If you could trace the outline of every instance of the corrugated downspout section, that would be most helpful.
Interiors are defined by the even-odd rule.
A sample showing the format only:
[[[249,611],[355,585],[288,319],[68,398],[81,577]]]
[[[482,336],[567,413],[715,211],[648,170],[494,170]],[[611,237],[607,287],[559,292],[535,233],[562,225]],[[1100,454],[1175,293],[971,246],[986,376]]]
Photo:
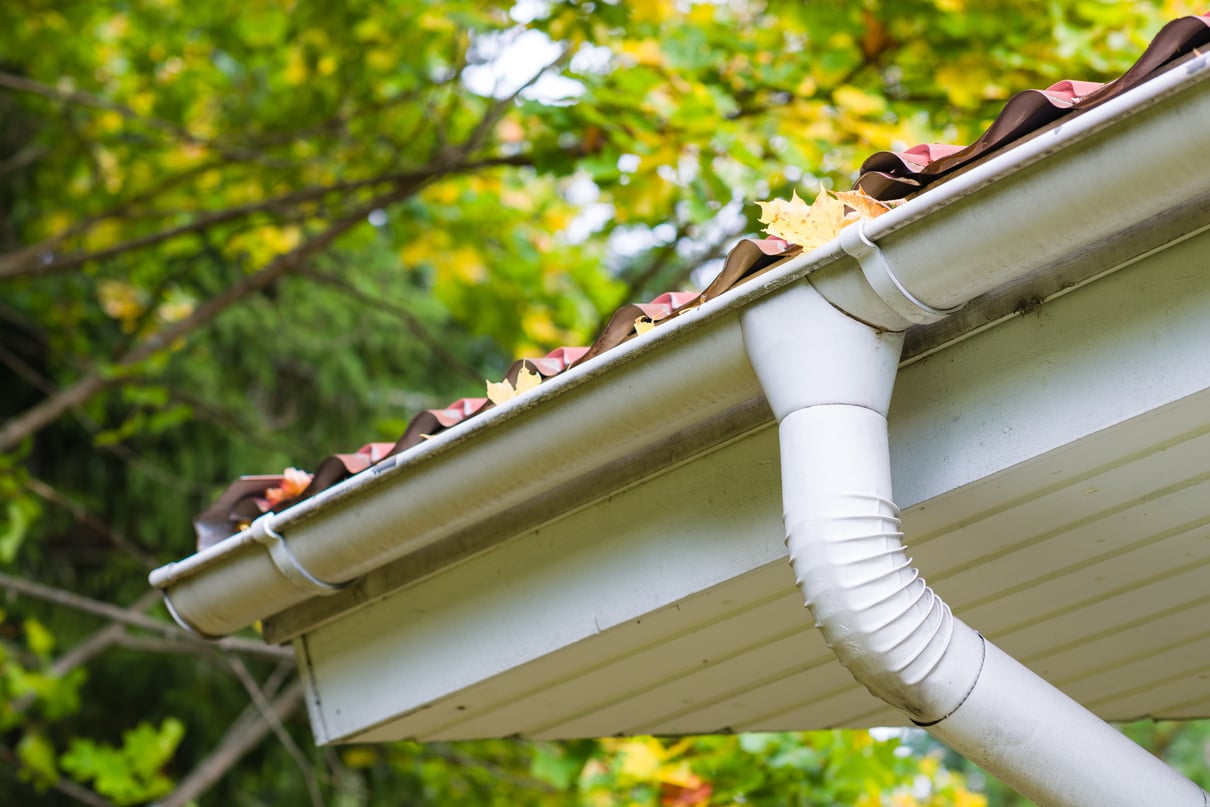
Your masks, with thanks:
[[[928,587],[904,550],[896,505],[891,500],[886,420],[881,413],[861,406],[821,405],[791,412],[780,424],[787,546],[799,586],[820,630],[840,660],[868,690],[922,724],[934,723],[954,712],[973,688],[984,657],[984,640],[972,629],[954,618],[948,606]]]
[[[951,746],[1044,807],[1206,807],[1207,794],[1001,651],[951,614],[950,609],[925,583],[906,555],[892,498],[886,417],[902,339],[901,334],[877,331],[839,312],[806,282],[743,312],[743,335],[752,362],[779,423],[785,524],[791,563],[803,596],[828,644],[861,684]]]

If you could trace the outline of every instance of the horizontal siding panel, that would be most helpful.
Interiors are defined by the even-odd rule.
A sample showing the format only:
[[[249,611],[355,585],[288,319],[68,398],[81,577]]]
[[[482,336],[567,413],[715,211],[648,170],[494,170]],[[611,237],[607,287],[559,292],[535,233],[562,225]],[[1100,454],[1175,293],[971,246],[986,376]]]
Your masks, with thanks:
[[[1210,623],[1210,595],[1194,601],[1182,601],[1171,610],[1153,617],[1132,620],[1127,616],[1113,626],[1093,634],[1074,638],[1062,648],[1046,653],[1034,654],[1021,658],[1028,666],[1054,683],[1064,686],[1082,677],[1129,662],[1139,657],[1154,654],[1173,641],[1183,641],[1202,635]]]
[[[525,735],[534,734],[544,716],[573,714],[591,708],[602,710],[650,689],[656,684],[679,680],[695,671],[767,645],[771,636],[791,635],[801,640],[801,655],[805,655],[811,642],[801,638],[805,632],[801,602],[793,591],[794,600],[783,594],[770,601],[758,601],[749,607],[720,619],[703,621],[691,631],[657,638],[647,644],[628,651],[622,650],[602,663],[569,673],[562,680],[551,681],[512,700],[505,701],[497,695],[493,707],[464,722],[443,727],[435,732],[437,739],[446,735],[487,736],[498,726],[506,725]],[[694,619],[693,614],[685,614],[693,605],[687,603],[680,609],[681,621]],[[790,570],[782,570],[788,578]]]
[[[1210,524],[1204,521],[1191,528],[1158,540],[1152,535],[1137,541],[1130,551],[1096,559],[1094,552],[1108,540],[1103,525],[1094,525],[1083,534],[1061,536],[1055,541],[1077,553],[1083,548],[1089,556],[1082,565],[1077,563],[1053,572],[1044,567],[1038,570],[1037,580],[980,598],[974,606],[963,605],[958,595],[948,598],[963,618],[992,634],[1010,633],[1022,627],[1043,622],[1054,616],[1085,609],[1096,619],[1128,620],[1131,614],[1113,610],[1100,611],[1099,604],[1149,581],[1167,579],[1190,569],[1190,562],[1210,541]],[[1046,558],[1031,552],[1018,561],[1027,568],[1030,563],[1045,563]],[[1011,581],[1020,573],[1019,566],[1002,573],[997,579]],[[948,581],[941,588],[943,595],[951,594]],[[1084,636],[1091,632],[1087,627],[1071,637]],[[1202,565],[1210,562],[1210,556],[1194,561]],[[1178,517],[1174,509],[1164,513]],[[1196,591],[1185,591],[1186,595],[1197,595]],[[1210,495],[1210,486],[1206,486],[1205,495]],[[1123,516],[1123,523],[1132,520]],[[1044,554],[1046,547],[1037,547]],[[1147,514],[1139,516],[1145,522]]]

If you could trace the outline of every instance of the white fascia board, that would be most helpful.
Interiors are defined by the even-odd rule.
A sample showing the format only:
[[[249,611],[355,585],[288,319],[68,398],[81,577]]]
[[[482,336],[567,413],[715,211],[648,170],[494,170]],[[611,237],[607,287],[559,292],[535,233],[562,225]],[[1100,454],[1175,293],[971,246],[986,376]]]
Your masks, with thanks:
[[[850,281],[861,267],[834,242],[805,255],[522,396],[280,514],[273,523],[302,567],[318,579],[344,583],[467,530],[497,531],[502,540],[517,531],[492,527],[493,519],[534,501],[539,510],[574,509],[582,502],[542,503],[550,494],[607,467],[616,480],[618,464],[734,411],[749,429],[752,401],[762,394],[747,361],[737,323],[738,311],[809,274],[829,299],[863,298]],[[889,255],[897,276],[930,305],[944,309],[1026,275],[1094,256],[1104,242],[1122,248],[1114,233],[1142,233],[1181,211],[1203,208],[1210,195],[1210,173],[1202,170],[1205,125],[1210,119],[1210,56],[1201,56],[1103,105],[1015,147],[870,223],[865,233]],[[315,594],[286,579],[250,529],[194,556],[152,572],[151,583],[163,590],[180,619],[202,634],[222,635],[311,599]],[[873,321],[887,313],[876,300],[868,304]]]

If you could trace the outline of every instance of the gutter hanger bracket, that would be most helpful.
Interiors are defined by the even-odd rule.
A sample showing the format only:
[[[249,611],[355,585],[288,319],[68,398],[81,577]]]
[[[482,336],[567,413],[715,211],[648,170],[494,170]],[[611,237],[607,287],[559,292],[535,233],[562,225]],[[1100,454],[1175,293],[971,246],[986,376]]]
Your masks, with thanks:
[[[906,321],[917,324],[928,324],[936,322],[959,310],[961,305],[947,309],[937,309],[920,300],[909,291],[894,273],[886,256],[877,243],[868,238],[865,232],[866,219],[842,229],[839,236],[840,245],[844,252],[856,259],[869,285],[884,303]]]
[[[352,581],[337,584],[325,581],[312,574],[300,563],[281,534],[274,527],[276,513],[268,512],[255,520],[249,527],[253,539],[267,548],[272,561],[281,574],[296,587],[314,596],[326,596],[336,593],[349,585]]]

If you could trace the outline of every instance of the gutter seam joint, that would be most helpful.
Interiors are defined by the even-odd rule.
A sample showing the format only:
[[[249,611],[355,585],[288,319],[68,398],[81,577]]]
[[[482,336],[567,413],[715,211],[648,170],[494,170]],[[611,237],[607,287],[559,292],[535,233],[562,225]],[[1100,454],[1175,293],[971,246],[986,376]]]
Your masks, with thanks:
[[[254,540],[267,548],[270,558],[280,573],[296,587],[303,591],[315,596],[326,596],[334,594],[348,586],[352,581],[341,583],[330,583],[315,576],[302,565],[289,547],[283,535],[274,528],[275,513],[269,511],[255,520],[249,529]]]
[[[870,286],[881,300],[893,311],[909,323],[918,324],[932,324],[961,309],[962,305],[946,309],[934,308],[912,294],[895,274],[885,254],[878,244],[867,236],[865,230],[866,220],[862,220],[841,230],[839,237],[840,245],[844,252],[856,259],[862,272]]]
[[[981,656],[978,669],[972,684],[956,706],[948,713],[935,720],[924,722],[912,720],[913,724],[921,728],[926,728],[939,724],[950,717],[960,709],[974,691],[982,675],[987,659],[987,640],[980,632],[974,631],[980,642]]]

